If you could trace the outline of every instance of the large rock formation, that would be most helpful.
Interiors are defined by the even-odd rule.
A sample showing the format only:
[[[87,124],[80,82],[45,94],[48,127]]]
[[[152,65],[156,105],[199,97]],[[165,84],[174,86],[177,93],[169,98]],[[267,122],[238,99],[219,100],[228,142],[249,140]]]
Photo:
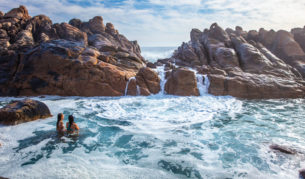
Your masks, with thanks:
[[[53,24],[50,18],[44,15],[31,17],[24,5],[5,13],[0,12],[0,96],[52,95],[75,96],[108,96],[135,95],[147,95],[160,93],[160,79],[157,73],[151,69],[158,65],[165,64],[166,76],[167,81],[164,87],[165,93],[177,95],[199,95],[197,84],[203,84],[196,77],[194,70],[202,74],[207,74],[210,81],[209,93],[216,95],[230,95],[245,98],[292,98],[305,97],[305,28],[295,28],[290,32],[281,30],[277,32],[273,30],[268,31],[262,28],[258,31],[252,30],[248,32],[239,27],[224,30],[216,23],[212,24],[210,28],[203,31],[194,28],[190,34],[191,40],[187,43],[183,43],[174,53],[171,58],[158,60],[156,64],[149,63],[146,68],[146,61],[141,55],[141,51],[137,41],[130,41],[116,30],[113,24],[104,22],[102,16],[97,16],[85,22],[75,18],[66,23]]]
[[[147,67],[145,68],[141,68],[137,74],[136,77],[136,82],[140,89],[140,94],[138,95],[144,95],[155,94],[159,92],[160,90],[160,79],[157,73],[151,70],[151,69]]]
[[[235,30],[229,29],[224,30],[215,23],[211,25],[210,29],[206,29],[202,32],[197,29],[193,29],[190,35],[191,39],[188,43],[184,43],[176,50],[171,58],[158,60],[156,65],[173,63],[177,66],[183,67],[186,66],[197,69],[198,73],[207,74],[210,81],[209,92],[214,95],[230,95],[243,98],[297,98],[305,96],[305,58],[303,49],[305,42],[305,29],[293,29],[292,33],[281,30],[277,32],[262,29],[258,32],[254,30],[247,32],[237,26]],[[168,82],[166,88],[170,94],[178,94],[172,90],[179,88],[176,82],[174,84],[173,79],[174,70],[168,77]],[[184,93],[179,95],[191,95],[183,89]],[[189,83],[188,89],[195,89]],[[183,80],[187,83],[191,80]]]
[[[168,75],[168,79],[165,85],[165,89],[166,93],[175,95],[184,96],[199,96],[199,91],[197,87],[197,83],[195,74],[194,73],[194,72],[184,68],[178,68],[180,69],[175,69],[171,71],[172,72]]]
[[[26,100],[18,101],[13,101],[4,107],[0,109],[0,122],[1,124],[10,125],[14,125],[26,122],[33,121],[38,119],[42,119],[47,118],[52,116],[48,107],[43,103],[39,101],[28,99],[24,99]]]
[[[78,19],[73,19],[68,23],[53,24],[49,17],[43,15],[39,15],[31,18],[23,5],[18,8],[13,9],[0,17],[0,96],[8,96],[29,95],[33,96],[42,94],[71,96],[117,96],[124,95],[125,87],[129,78],[136,75],[140,69],[144,67],[146,62],[141,55],[140,48],[136,41],[130,41],[118,32],[111,23],[103,24],[103,17],[97,16],[87,22],[83,22]],[[144,93],[147,95],[154,93],[159,89],[152,87],[158,80],[151,84],[153,73],[142,75],[142,79],[146,82],[142,89],[149,89]]]
[[[157,94],[160,90],[160,79],[157,73],[151,69],[147,67],[145,67],[140,69],[135,78],[130,78],[128,85],[125,90],[127,95],[134,95],[132,96],[138,95],[142,95],[146,96],[152,94]]]

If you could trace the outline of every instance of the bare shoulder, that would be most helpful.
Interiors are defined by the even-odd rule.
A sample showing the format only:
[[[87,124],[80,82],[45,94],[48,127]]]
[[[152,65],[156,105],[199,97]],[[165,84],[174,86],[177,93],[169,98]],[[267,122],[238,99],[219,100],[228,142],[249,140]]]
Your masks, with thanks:
[[[75,129],[79,130],[79,128],[77,124],[75,123],[73,124]]]

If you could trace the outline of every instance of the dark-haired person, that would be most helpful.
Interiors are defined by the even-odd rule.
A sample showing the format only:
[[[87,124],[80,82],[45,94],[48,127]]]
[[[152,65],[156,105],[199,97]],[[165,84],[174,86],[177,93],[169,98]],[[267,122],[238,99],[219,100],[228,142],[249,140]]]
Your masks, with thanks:
[[[67,132],[70,133],[78,132],[79,130],[79,129],[78,125],[74,122],[74,117],[71,115],[70,114],[68,118],[69,120],[70,121],[66,123]]]
[[[59,113],[57,116],[57,121],[56,128],[57,132],[63,133],[65,131],[64,122],[63,121],[64,117],[63,113]]]

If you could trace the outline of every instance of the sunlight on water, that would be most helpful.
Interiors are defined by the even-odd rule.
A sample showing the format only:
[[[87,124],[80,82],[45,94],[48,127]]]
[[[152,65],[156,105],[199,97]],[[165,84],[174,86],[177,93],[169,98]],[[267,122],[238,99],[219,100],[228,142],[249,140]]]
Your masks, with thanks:
[[[15,126],[0,126],[0,143],[4,146],[0,147],[0,176],[12,178],[109,178],[232,178],[297,178],[299,169],[305,167],[304,154],[300,153],[295,156],[291,156],[274,152],[269,149],[269,145],[274,143],[290,146],[299,151],[304,151],[305,141],[304,143],[305,108],[303,99],[291,100],[259,100],[253,101],[241,100],[231,97],[216,97],[209,95],[198,97],[181,97],[156,95],[145,97],[120,97],[116,98],[104,97],[89,98],[73,97],[68,98],[56,97],[50,97],[39,99],[48,105],[54,117],[48,119],[25,123]],[[55,132],[56,114],[63,111],[66,122],[68,114],[73,114],[81,129],[79,137],[57,136]],[[1,98],[0,106],[4,105],[13,98]]]

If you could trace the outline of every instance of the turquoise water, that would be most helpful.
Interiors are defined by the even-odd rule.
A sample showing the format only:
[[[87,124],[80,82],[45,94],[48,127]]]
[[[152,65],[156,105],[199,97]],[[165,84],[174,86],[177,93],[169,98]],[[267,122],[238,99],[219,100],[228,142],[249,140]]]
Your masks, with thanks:
[[[12,178],[298,178],[298,170],[305,167],[304,158],[305,140],[304,142],[305,110],[304,99],[286,100],[241,100],[231,97],[217,97],[209,95],[205,95],[198,97],[180,97],[165,95],[158,95],[145,97],[120,97],[116,98],[104,97],[89,98],[71,97],[67,98],[50,96],[45,98],[34,98],[46,103],[49,107],[54,117],[13,126],[0,126],[0,176]],[[79,136],[70,137],[66,136],[59,136],[55,133],[56,113],[64,112],[66,122],[68,114],[73,114],[81,130]],[[270,144],[279,144],[289,146],[299,151],[299,154],[292,156],[275,152],[269,149]],[[4,105],[13,98],[0,98],[0,106]]]
[[[164,94],[165,74],[162,66],[156,69],[160,76],[161,93],[157,95],[145,97],[138,96],[134,97],[127,96],[121,97],[68,97],[48,96],[44,98],[35,98],[47,104],[55,117],[26,123],[15,126],[0,126],[0,176],[12,178],[119,178],[143,179],[148,178],[213,178],[217,179],[230,178],[298,178],[298,170],[305,167],[304,157],[305,145],[304,137],[305,133],[305,99],[281,100],[242,100],[231,97],[217,97],[207,94],[209,79],[203,81],[204,75],[196,74],[197,83],[201,96],[197,97],[178,97]],[[77,123],[81,128],[79,136],[58,136],[55,131],[56,115],[62,111],[65,115],[65,122],[70,114],[74,115]],[[148,47],[142,49],[142,56],[154,63],[157,59],[169,57],[175,48]],[[284,145],[299,151],[297,155],[288,155],[272,151],[268,148],[272,144]],[[0,108],[6,104],[14,98],[0,98]]]

